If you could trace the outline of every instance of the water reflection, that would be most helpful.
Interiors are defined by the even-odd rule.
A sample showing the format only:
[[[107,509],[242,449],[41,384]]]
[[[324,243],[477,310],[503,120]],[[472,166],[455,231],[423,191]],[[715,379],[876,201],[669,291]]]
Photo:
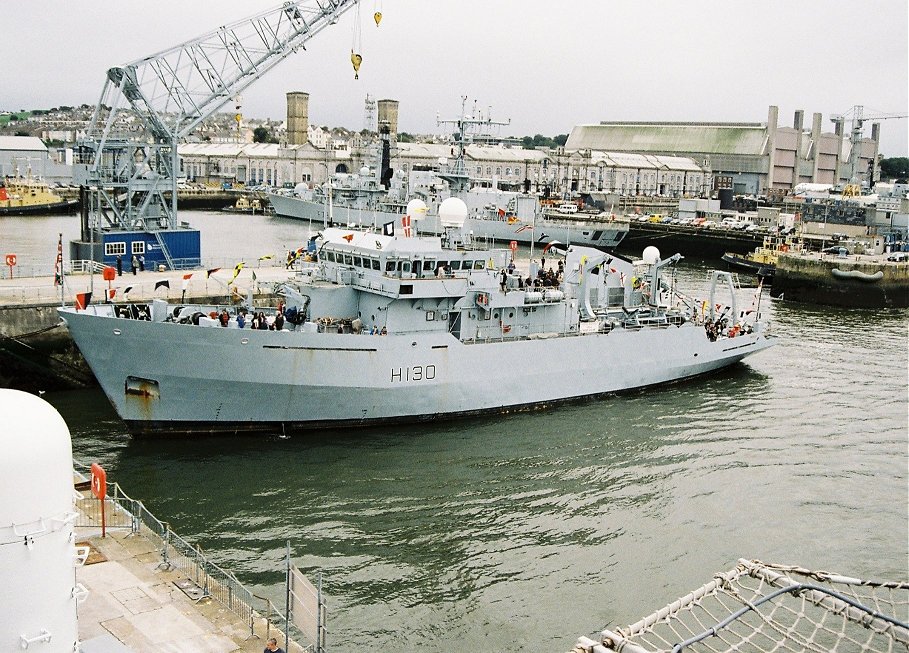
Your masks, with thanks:
[[[576,636],[606,625],[631,622],[704,582],[742,557],[754,557],[871,577],[905,577],[907,517],[907,389],[909,311],[840,310],[771,301],[765,295],[760,306],[779,339],[778,346],[711,376],[534,413],[401,427],[338,431],[324,430],[292,437],[132,440],[100,391],[48,394],[72,427],[75,456],[107,465],[111,477],[246,582],[279,601],[285,541],[290,540],[294,561],[309,572],[325,572],[332,650],[346,650],[366,632],[375,649],[446,651],[454,639],[462,650],[569,650]],[[685,261],[677,276],[680,287],[696,294],[702,286],[707,262]],[[755,289],[745,289],[739,299],[750,303]]]

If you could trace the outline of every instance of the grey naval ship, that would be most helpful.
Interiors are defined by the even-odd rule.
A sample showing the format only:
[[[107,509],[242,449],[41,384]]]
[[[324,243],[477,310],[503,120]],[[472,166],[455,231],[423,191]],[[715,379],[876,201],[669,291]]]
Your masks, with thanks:
[[[496,180],[471,179],[466,164],[467,147],[473,137],[469,130],[493,123],[488,119],[467,116],[462,105],[462,115],[456,120],[445,121],[458,127],[453,136],[453,159],[441,161],[436,171],[405,171],[391,169],[392,140],[386,125],[381,130],[373,167],[365,166],[356,174],[334,173],[325,184],[311,188],[306,184],[265,195],[276,215],[319,223],[329,228],[335,224],[380,227],[389,222],[404,222],[405,233],[440,236],[445,232],[439,212],[442,203],[451,198],[461,199],[466,204],[468,216],[462,228],[477,241],[493,241],[525,245],[546,244],[554,240],[569,244],[586,245],[608,250],[616,248],[630,230],[627,216],[617,216],[610,211],[580,210],[577,204],[562,202],[544,211],[537,195],[530,192],[528,179],[523,193],[498,189]],[[492,187],[484,187],[481,183],[491,182]]]
[[[589,247],[572,245],[564,249],[564,275],[539,274],[533,261],[527,277],[510,268],[508,250],[471,250],[462,230],[467,209],[452,197],[442,209],[447,232],[441,237],[422,237],[345,228],[328,228],[314,241],[310,258],[281,285],[282,307],[267,309],[231,306],[173,305],[159,299],[146,306],[101,304],[57,309],[106,394],[133,434],[275,432],[323,426],[343,426],[418,421],[543,408],[557,403],[674,381],[723,368],[774,344],[758,313],[737,308],[733,277],[727,272],[713,271],[703,300],[682,295],[662,276],[681,256],[661,259],[655,247],[646,249],[643,261],[632,261]],[[249,328],[252,317],[275,323],[272,330]]]
[[[578,211],[577,206],[567,202],[544,212],[536,195],[485,188],[472,188],[456,195],[468,205],[468,216],[465,228],[477,240],[504,242],[514,241],[521,245],[544,245],[553,240],[568,244],[587,245],[606,250],[614,250],[629,232],[629,218],[604,211]],[[451,195],[448,191],[436,192],[431,184],[412,186],[414,199],[407,203],[396,200],[394,190],[388,195],[378,183],[374,174],[367,169],[356,175],[336,173],[328,184],[311,189],[302,185],[288,193],[270,193],[266,196],[276,215],[318,223],[378,227],[390,221],[412,220],[411,228],[419,235],[441,235],[444,231],[438,215],[438,206]],[[327,213],[330,204],[334,213]]]

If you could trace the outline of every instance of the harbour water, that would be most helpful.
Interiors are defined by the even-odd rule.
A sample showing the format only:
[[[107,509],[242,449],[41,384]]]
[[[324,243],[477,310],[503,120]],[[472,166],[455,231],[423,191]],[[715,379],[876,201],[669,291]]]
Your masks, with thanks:
[[[797,564],[867,578],[905,579],[909,562],[907,393],[909,310],[832,310],[771,300],[765,295],[761,306],[781,344],[715,376],[542,412],[404,427],[315,432],[286,439],[277,434],[261,439],[131,440],[99,390],[47,394],[71,427],[75,457],[98,462],[134,496],[245,582],[283,605],[281,568],[288,539],[294,561],[312,577],[321,570],[328,599],[329,648],[333,651],[568,651],[578,635],[633,622],[701,584],[742,557]],[[245,257],[300,244],[305,226],[275,218],[198,213],[188,220],[203,231],[203,257]],[[682,288],[701,288],[707,262],[685,260],[677,278]],[[477,392],[496,392],[477,378]],[[50,231],[52,261],[57,231]],[[561,361],[539,360],[544,369]]]

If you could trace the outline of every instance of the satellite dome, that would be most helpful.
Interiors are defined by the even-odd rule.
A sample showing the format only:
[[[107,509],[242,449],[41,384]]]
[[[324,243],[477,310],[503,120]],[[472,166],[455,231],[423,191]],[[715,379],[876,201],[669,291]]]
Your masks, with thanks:
[[[363,177],[369,176],[370,171],[368,166],[364,166],[360,168],[359,173],[360,176]]]
[[[405,214],[415,221],[421,220],[426,217],[427,209],[426,203],[419,199],[412,199],[407,203]]]
[[[455,197],[451,197],[444,200],[439,207],[439,214],[441,225],[447,227],[461,227],[466,220],[468,212],[465,202],[459,198]]]
[[[74,572],[75,553],[72,445],[68,427],[56,409],[39,397],[14,390],[0,389],[0,413],[4,418],[0,441],[6,463],[0,482],[0,543],[19,542],[19,546],[0,546],[0,580],[5,588],[20,588],[24,590],[0,592],[0,613],[3,617],[3,650],[13,650],[14,633],[23,633],[31,637],[43,632],[53,633],[53,641],[48,637],[40,651],[72,651],[78,638],[77,603],[80,599]],[[14,648],[29,648],[20,644]]]
[[[657,247],[653,246],[649,246],[644,249],[642,256],[643,261],[648,265],[652,265],[660,260],[660,253]]]

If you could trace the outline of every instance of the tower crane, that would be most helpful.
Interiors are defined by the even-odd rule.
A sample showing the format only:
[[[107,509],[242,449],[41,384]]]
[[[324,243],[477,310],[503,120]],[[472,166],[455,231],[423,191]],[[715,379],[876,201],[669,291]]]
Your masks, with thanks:
[[[76,174],[78,182],[88,188],[88,210],[83,217],[83,239],[95,243],[93,229],[147,230],[154,233],[171,268],[175,267],[159,232],[177,227],[177,180],[179,173],[177,145],[211,115],[242,94],[247,87],[295,51],[304,49],[307,41],[337,20],[360,0],[301,0],[285,2],[278,7],[218,28],[203,35],[157,53],[108,70],[103,90],[84,138],[78,144]],[[123,115],[122,109],[131,109],[131,115]]]
[[[892,119],[906,119],[907,115],[882,114],[878,115],[865,115],[863,105],[855,105],[848,113],[852,113],[852,126],[850,140],[850,155],[849,159],[850,183],[846,185],[843,191],[843,196],[855,196],[860,194],[862,173],[859,169],[858,160],[859,143],[862,137],[862,129],[865,121],[877,122],[881,120]],[[845,120],[845,114],[837,114],[830,117],[831,121],[838,124]]]

